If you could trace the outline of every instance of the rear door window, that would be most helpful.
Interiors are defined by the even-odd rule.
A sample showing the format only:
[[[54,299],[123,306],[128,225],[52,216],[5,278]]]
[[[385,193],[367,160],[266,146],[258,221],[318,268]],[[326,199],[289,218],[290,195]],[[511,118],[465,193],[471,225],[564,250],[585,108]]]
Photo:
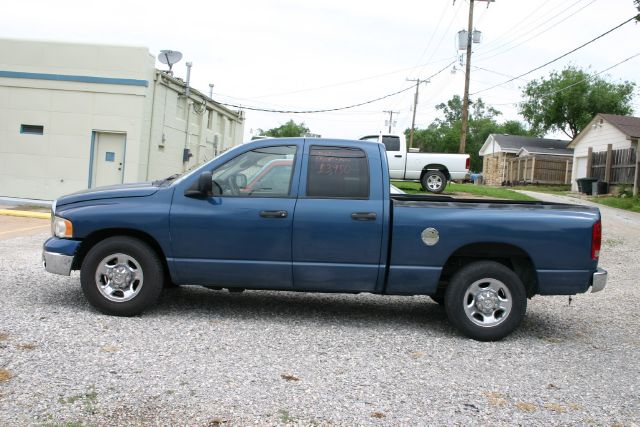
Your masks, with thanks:
[[[357,148],[345,147],[317,146],[312,145],[310,148],[307,178],[307,197],[322,198],[338,198],[369,199],[369,169],[366,154],[363,150]]]
[[[385,145],[386,151],[400,151],[400,138],[396,136],[383,136],[382,139],[382,143]]]

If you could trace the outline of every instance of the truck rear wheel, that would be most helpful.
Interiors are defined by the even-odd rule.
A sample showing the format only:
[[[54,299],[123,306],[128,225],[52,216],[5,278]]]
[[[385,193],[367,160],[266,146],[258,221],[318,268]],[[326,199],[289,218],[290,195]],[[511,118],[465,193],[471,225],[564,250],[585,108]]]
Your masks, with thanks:
[[[494,341],[502,339],[516,329],[523,320],[526,309],[527,301],[525,288],[519,277],[511,270],[502,264],[492,261],[479,261],[467,265],[461,269],[454,275],[447,288],[445,296],[445,304],[448,317],[451,323],[464,334],[471,338],[481,341]]]
[[[438,194],[443,192],[446,186],[447,182],[446,177],[441,171],[437,170],[429,170],[423,175],[421,179],[421,183],[424,189],[430,192]]]
[[[145,309],[156,302],[164,286],[164,275],[162,263],[156,252],[145,243],[137,239],[125,236],[109,237],[98,243],[90,249],[83,262],[81,269],[81,284],[83,292],[90,304],[105,314],[121,316],[131,316],[139,314]]]

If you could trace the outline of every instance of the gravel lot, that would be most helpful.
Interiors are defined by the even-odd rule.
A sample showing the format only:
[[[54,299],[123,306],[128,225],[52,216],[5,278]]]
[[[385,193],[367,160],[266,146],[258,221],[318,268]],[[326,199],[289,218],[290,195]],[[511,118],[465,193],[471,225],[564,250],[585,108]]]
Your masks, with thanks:
[[[47,234],[0,240],[0,425],[284,425],[478,425],[568,425],[640,425],[640,319],[638,312],[640,257],[640,215],[604,208],[604,241],[601,265],[609,270],[609,283],[602,293],[578,295],[569,306],[567,297],[537,297],[530,301],[526,321],[516,333],[499,343],[480,343],[461,337],[448,324],[444,311],[425,297],[356,296],[248,291],[239,295],[190,286],[166,292],[157,307],[137,318],[117,318],[99,314],[87,304],[81,292],[77,274],[69,278],[45,273],[40,265],[41,245]]]

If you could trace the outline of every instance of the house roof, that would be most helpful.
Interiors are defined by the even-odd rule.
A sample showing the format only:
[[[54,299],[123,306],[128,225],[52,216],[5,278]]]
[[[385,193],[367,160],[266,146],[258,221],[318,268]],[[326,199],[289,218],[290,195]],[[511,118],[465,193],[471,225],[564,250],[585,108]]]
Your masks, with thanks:
[[[579,134],[574,138],[569,147],[574,148],[584,135],[588,134],[593,125],[600,119],[604,120],[620,131],[629,139],[640,139],[640,117],[625,116],[610,114],[599,113],[590,121],[588,125],[583,128]]]
[[[506,152],[516,153],[523,147],[527,147],[539,149],[565,149],[571,141],[567,140],[563,140],[542,138],[503,134],[490,134],[480,151],[480,155],[484,155],[488,153],[489,146],[495,142],[496,147],[492,147],[491,152],[497,152],[501,151]]]
[[[625,116],[610,114],[604,114],[599,114],[599,115],[627,136],[631,138],[640,138],[640,117]]]
[[[572,157],[574,149],[562,148],[555,148],[551,147],[549,148],[539,147],[523,146],[518,152],[519,156],[525,151],[531,154],[548,155],[561,156],[565,156]]]

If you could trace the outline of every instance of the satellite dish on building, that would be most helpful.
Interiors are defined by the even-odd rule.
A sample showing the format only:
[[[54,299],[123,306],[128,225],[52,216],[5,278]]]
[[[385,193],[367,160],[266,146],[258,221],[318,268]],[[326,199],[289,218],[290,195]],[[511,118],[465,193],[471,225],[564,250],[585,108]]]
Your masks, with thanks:
[[[158,59],[161,63],[169,65],[169,71],[171,71],[174,64],[178,62],[182,59],[182,53],[178,51],[166,50],[161,50],[159,56],[158,54]]]

